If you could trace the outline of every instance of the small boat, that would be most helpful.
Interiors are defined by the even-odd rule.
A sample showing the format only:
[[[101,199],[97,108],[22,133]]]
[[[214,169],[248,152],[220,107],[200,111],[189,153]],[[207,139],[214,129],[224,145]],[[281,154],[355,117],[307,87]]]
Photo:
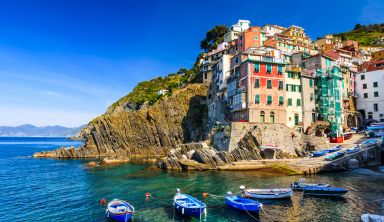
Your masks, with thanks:
[[[345,153],[344,151],[339,151],[337,152],[336,152],[326,157],[325,160],[330,161],[337,159],[343,156]]]
[[[279,199],[290,198],[292,195],[292,189],[288,188],[282,189],[246,189],[245,186],[240,186],[240,188],[243,192],[243,196],[257,199]]]
[[[238,210],[252,212],[258,213],[262,206],[262,205],[260,202],[250,199],[242,197],[236,195],[232,195],[232,193],[228,192],[226,198],[225,196],[225,201],[227,205],[234,208]]]
[[[311,154],[312,157],[318,157],[323,156],[329,153],[329,150],[319,150],[321,151],[316,151]]]
[[[305,178],[300,178],[298,182],[292,182],[291,184],[291,188],[294,190],[302,191],[304,189],[302,188],[309,187],[329,187],[329,184],[317,184],[309,183],[305,183]]]
[[[356,132],[347,132],[342,134],[343,135],[343,139],[346,140],[348,140],[352,138],[354,133]]]
[[[360,151],[360,147],[359,146],[355,146],[355,147],[347,149],[346,148],[346,152],[345,150],[346,154],[350,154],[355,153],[359,151]]]
[[[329,153],[336,152],[336,151],[340,151],[342,147],[341,145],[338,145],[333,147],[329,149],[328,148]]]
[[[179,189],[177,189],[177,193],[174,197],[173,204],[176,210],[177,211],[183,215],[189,216],[197,218],[201,218],[201,217],[204,212],[205,215],[206,211],[206,204],[198,200],[193,197],[186,194],[182,194]]]
[[[374,126],[370,125],[372,126],[367,126],[367,130],[384,130],[384,125],[372,125]]]
[[[377,122],[375,123],[371,123],[371,126],[384,126],[384,122]]]
[[[330,187],[318,187],[314,186],[316,187],[307,187],[303,188],[304,194],[306,195],[325,196],[341,196],[348,192],[348,190],[344,188]]]
[[[134,207],[127,202],[122,200],[116,199],[114,199],[108,203],[108,206],[106,211],[106,215],[108,219],[111,219],[115,221],[122,222],[127,222],[131,217],[134,212]]]
[[[369,147],[369,146],[373,146],[377,144],[377,140],[375,139],[370,139],[368,140],[367,140],[363,142],[362,141],[362,145]]]

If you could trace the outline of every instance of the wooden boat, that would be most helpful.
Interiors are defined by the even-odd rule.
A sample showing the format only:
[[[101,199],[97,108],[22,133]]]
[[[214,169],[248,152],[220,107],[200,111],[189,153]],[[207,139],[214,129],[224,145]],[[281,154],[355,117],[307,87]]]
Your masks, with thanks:
[[[290,198],[292,195],[292,189],[288,188],[282,189],[245,189],[245,187],[244,186],[240,186],[240,188],[243,192],[243,196],[257,199],[279,199]]]
[[[329,153],[336,152],[336,151],[340,151],[342,147],[341,145],[338,145],[333,147],[328,149]]]
[[[304,178],[300,178],[298,182],[292,182],[291,184],[291,188],[294,190],[302,191],[304,189],[302,188],[309,187],[329,187],[329,184],[317,184],[309,183],[305,183],[305,179]]]
[[[346,154],[350,154],[360,151],[360,147],[359,146],[355,146],[355,147],[347,149],[346,149],[345,153],[346,151]]]
[[[344,151],[339,151],[337,152],[336,152],[326,157],[325,160],[330,161],[337,159],[343,156],[345,153]]]
[[[325,196],[341,196],[348,192],[348,190],[344,188],[330,187],[304,187],[303,190],[305,195]]]
[[[131,218],[133,213],[134,213],[134,207],[127,202],[122,200],[116,199],[113,200],[108,203],[108,204],[106,212],[106,215],[108,219],[111,219],[115,221],[122,222],[126,222]]]
[[[198,200],[193,197],[186,194],[182,194],[179,189],[177,189],[177,193],[174,197],[173,204],[175,208],[175,210],[182,214],[183,215],[189,216],[197,218],[201,218],[201,217],[204,212],[205,215],[206,211],[206,204]]]
[[[329,150],[319,150],[321,151],[316,151],[311,154],[312,157],[318,157],[323,156],[329,153]]]
[[[258,213],[262,206],[262,205],[260,202],[250,199],[230,194],[225,197],[225,201],[227,205],[234,208],[238,210],[252,212]]]
[[[346,133],[341,134],[343,135],[343,139],[346,140],[348,140],[352,138],[354,133],[356,132],[348,132]]]

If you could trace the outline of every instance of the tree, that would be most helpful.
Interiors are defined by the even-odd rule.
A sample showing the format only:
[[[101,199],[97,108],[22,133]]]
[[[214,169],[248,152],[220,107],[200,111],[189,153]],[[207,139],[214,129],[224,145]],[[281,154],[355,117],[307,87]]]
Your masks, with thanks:
[[[204,51],[209,51],[217,47],[217,45],[223,42],[223,37],[229,30],[227,26],[225,25],[218,25],[220,26],[215,26],[213,29],[209,30],[206,34],[206,38],[201,41],[200,44],[201,49],[206,50]]]
[[[361,24],[356,24],[354,28],[354,30],[360,29],[362,26]]]

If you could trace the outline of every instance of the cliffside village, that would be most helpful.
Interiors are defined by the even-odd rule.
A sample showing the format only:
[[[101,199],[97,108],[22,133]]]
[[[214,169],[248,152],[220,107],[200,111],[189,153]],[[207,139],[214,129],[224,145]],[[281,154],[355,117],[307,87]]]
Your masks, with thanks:
[[[208,110],[209,120],[213,122],[232,121],[256,123],[282,123],[292,128],[296,127],[300,130],[305,131],[321,120],[329,122],[328,133],[333,138],[337,138],[354,127],[363,127],[367,120],[384,121],[384,48],[361,46],[355,41],[343,41],[338,37],[327,35],[317,41],[313,41],[308,37],[303,28],[293,25],[287,28],[276,25],[252,26],[249,20],[239,20],[236,24],[232,25],[229,32],[224,35],[224,41],[215,49],[206,53],[200,61],[202,66],[200,77],[200,81],[210,86],[208,98]]]

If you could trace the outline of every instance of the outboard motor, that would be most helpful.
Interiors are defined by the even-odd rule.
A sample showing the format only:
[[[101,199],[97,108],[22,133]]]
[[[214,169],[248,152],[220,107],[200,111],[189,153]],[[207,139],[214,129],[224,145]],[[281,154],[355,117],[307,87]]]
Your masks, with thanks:
[[[232,196],[232,192],[230,191],[228,191],[227,194],[227,196]]]

